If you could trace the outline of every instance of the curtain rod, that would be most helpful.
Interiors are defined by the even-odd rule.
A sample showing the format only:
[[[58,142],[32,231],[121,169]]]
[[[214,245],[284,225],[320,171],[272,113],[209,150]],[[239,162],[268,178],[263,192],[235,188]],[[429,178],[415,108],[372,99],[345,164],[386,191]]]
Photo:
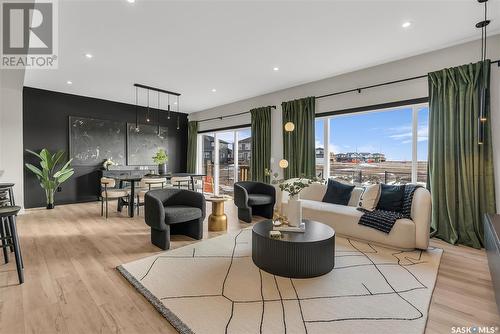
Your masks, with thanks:
[[[388,85],[404,82],[423,78],[425,78],[429,75],[425,74],[427,75],[421,75],[402,79],[386,82],[381,83],[352,89],[336,92],[318,96],[316,96],[316,99],[326,98],[327,97],[344,94],[348,93],[355,92],[361,93],[362,90]],[[491,60],[490,65],[497,64],[500,68],[500,59],[498,60],[492,61]]]
[[[389,85],[408,81],[425,78],[429,75],[425,74],[427,75],[422,75],[401,79],[372,85],[341,91],[327,94],[314,97],[318,99],[344,94],[354,92],[362,93],[360,92],[363,90]],[[225,118],[237,116],[249,113],[249,111],[245,111],[247,112],[243,112],[229,115],[210,118],[198,121],[199,123],[202,122],[214,120],[221,120]],[[500,68],[500,58],[499,60],[491,61],[489,65],[497,64]],[[274,109],[276,109],[276,106],[270,106]]]
[[[233,117],[245,114],[250,113],[250,111],[244,111],[246,112],[241,112],[239,113],[222,116],[210,118],[202,120],[199,120],[198,123],[214,120],[221,120],[225,118]],[[269,107],[273,108],[271,109],[276,109],[276,106],[274,105]]]

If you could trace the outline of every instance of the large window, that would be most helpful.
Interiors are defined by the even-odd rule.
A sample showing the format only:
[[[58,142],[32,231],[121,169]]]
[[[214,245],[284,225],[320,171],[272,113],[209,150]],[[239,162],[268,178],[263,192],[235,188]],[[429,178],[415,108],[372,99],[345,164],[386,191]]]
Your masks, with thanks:
[[[218,132],[204,133],[197,136],[200,143],[198,155],[198,169],[206,175],[205,182],[207,191],[219,194],[233,194],[234,181],[244,181],[250,179],[251,143],[251,132],[249,128],[228,130]]]
[[[406,107],[341,115],[325,118],[316,118],[316,174],[320,176],[328,175],[333,178],[356,184],[371,184],[375,183],[402,184],[413,182],[417,182],[423,185],[427,182],[427,147],[428,125],[428,105],[416,105]]]

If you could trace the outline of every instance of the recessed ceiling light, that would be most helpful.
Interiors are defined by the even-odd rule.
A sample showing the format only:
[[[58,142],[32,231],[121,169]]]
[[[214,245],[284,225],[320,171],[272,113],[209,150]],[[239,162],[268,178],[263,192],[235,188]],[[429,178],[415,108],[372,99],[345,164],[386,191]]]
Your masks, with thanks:
[[[127,2],[131,3],[135,3],[135,0],[127,0]]]
[[[214,92],[218,91],[214,88],[210,91]]]
[[[273,67],[273,71],[279,71],[279,67]]]
[[[89,59],[93,58],[93,55],[89,53],[87,53],[86,52],[85,57]]]
[[[403,23],[402,26],[403,28],[407,28],[411,26],[412,23],[409,21],[407,21]]]
[[[68,80],[67,83],[68,85],[72,85],[72,81]]]

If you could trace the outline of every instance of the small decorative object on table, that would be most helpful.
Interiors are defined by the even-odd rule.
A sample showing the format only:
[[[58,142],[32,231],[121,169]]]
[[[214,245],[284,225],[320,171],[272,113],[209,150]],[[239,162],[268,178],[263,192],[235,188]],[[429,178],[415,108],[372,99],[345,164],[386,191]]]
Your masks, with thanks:
[[[105,162],[104,160],[103,167],[106,169],[104,170],[109,170],[109,167],[112,166],[118,165],[116,163],[111,160],[111,158],[108,158]]]
[[[274,173],[269,169],[265,169],[265,175],[273,177],[272,184],[278,184],[281,191],[285,191],[289,194],[289,198],[286,211],[287,217],[288,226],[294,228],[296,232],[303,232],[304,227],[301,228],[302,216],[302,208],[301,203],[299,197],[300,192],[305,188],[309,187],[312,183],[317,182],[324,182],[324,180],[320,178],[315,177],[311,178],[299,178],[291,182],[287,182],[283,179],[278,179],[278,173]],[[288,230],[290,231],[294,229]]]
[[[281,237],[281,233],[280,231],[272,230],[268,232],[270,233],[269,234],[270,238],[275,239],[280,239]]]
[[[165,151],[164,149],[159,149],[155,156],[151,157],[153,158],[153,162],[158,165],[158,174],[163,175],[167,174],[167,167],[166,163],[168,162],[168,156]]]

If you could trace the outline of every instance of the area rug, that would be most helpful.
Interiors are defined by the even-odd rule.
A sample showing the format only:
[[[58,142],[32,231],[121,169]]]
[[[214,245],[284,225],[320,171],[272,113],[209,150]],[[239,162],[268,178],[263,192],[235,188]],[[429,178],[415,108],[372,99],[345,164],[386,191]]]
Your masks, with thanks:
[[[322,277],[306,279],[291,279],[268,274],[254,265],[251,256],[251,229],[245,229],[238,232],[207,240],[122,265],[117,268],[128,281],[138,289],[171,324],[181,333],[401,333],[424,333],[429,307],[443,250],[434,248],[423,251],[397,251],[353,240],[336,237],[335,269]]]

